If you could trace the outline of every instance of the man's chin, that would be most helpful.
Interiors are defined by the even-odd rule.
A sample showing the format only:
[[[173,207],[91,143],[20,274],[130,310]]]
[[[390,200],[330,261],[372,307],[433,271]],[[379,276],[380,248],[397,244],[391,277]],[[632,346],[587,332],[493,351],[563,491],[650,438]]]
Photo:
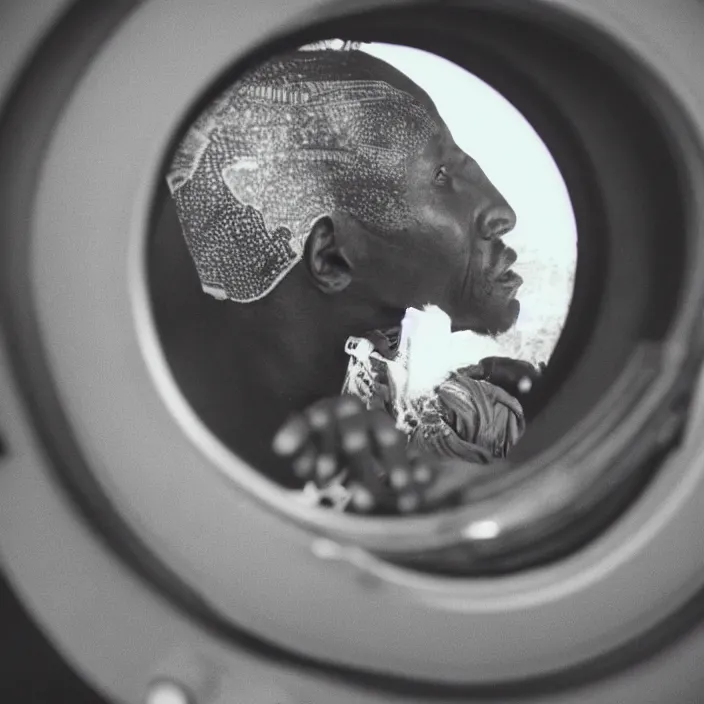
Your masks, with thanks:
[[[453,319],[452,332],[465,331],[470,331],[480,335],[495,337],[510,330],[515,324],[520,313],[520,302],[516,299],[509,300],[507,305],[499,310],[494,309],[488,314],[474,318],[468,318],[467,320]]]

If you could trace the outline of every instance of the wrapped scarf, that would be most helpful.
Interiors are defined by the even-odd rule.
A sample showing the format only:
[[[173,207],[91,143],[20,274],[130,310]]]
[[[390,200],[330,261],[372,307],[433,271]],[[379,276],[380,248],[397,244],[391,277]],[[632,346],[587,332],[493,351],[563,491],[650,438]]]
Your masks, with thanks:
[[[386,339],[384,354],[368,338],[350,338],[345,346],[350,359],[343,391],[361,398],[369,408],[382,407],[394,417],[398,428],[405,432],[409,439],[409,447],[424,453],[445,458],[459,458],[482,464],[505,457],[525,431],[525,421],[519,401],[501,388],[481,379],[481,367],[471,365],[452,371],[440,371],[440,380],[419,392],[409,394],[407,389],[399,389],[392,370],[395,365],[408,370],[409,358],[399,346],[400,335],[397,331],[375,336],[375,341]],[[393,356],[386,357],[390,350]]]
[[[518,400],[501,388],[481,378],[484,369],[478,364],[452,369],[452,356],[447,353],[453,342],[449,318],[436,307],[430,306],[423,311],[409,310],[401,328],[385,332],[376,331],[368,336],[348,338],[345,349],[350,358],[342,393],[358,396],[368,408],[384,408],[396,421],[396,426],[408,436],[408,450],[440,458],[456,458],[479,464],[486,464],[505,457],[526,430],[523,410]],[[345,487],[346,473],[342,472],[321,489],[309,482],[300,498],[308,505],[326,505],[344,512],[352,498]]]

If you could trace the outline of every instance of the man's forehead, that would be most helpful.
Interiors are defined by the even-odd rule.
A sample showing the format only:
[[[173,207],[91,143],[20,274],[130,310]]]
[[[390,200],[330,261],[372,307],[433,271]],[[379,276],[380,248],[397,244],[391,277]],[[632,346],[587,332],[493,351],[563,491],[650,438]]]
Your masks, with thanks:
[[[435,121],[437,128],[436,132],[432,136],[426,143],[420,155],[429,158],[445,158],[462,159],[468,157],[457,144],[449,128],[439,116]]]

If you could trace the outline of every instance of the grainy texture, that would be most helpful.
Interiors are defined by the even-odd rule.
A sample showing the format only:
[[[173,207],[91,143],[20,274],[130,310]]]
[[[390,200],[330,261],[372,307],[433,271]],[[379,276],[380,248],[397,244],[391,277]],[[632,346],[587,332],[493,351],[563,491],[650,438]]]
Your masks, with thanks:
[[[361,51],[300,51],[271,61],[246,76],[217,99],[194,124],[177,151],[167,179],[203,289],[216,297],[244,303],[262,298],[273,289],[302,257],[305,241],[315,220],[336,211],[345,212],[377,231],[391,235],[408,224],[409,214],[405,196],[406,161],[419,152],[439,128],[436,111],[428,96],[393,67]]]

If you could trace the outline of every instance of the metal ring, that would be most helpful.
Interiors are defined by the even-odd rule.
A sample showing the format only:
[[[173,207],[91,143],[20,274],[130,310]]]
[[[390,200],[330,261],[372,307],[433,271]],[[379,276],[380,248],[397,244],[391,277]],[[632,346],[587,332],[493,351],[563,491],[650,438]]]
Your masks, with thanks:
[[[232,18],[230,3],[213,1],[198,5],[149,2],[134,12],[97,56],[69,103],[50,145],[36,202],[34,273],[43,283],[35,292],[50,365],[73,428],[101,484],[138,532],[189,584],[201,584],[208,601],[230,619],[294,651],[372,671],[382,668],[397,676],[474,683],[532,676],[575,663],[636,635],[663,615],[662,594],[676,593],[681,602],[701,585],[701,571],[693,561],[666,549],[670,541],[693,546],[702,527],[693,497],[700,477],[693,462],[684,473],[673,458],[638,505],[611,532],[580,555],[538,573],[486,584],[449,584],[349,556],[331,568],[321,542],[312,541],[309,533],[268,512],[244,493],[226,490],[215,472],[195,470],[205,462],[199,450],[188,442],[156,393],[134,327],[133,314],[139,315],[142,334],[148,336],[141,255],[152,195],[168,139],[200,90],[275,21],[282,28],[312,6],[302,0],[273,15],[272,6]],[[58,640],[76,594],[87,600],[93,589],[62,569],[72,561],[65,540],[75,541],[98,566],[95,583],[116,593],[102,596],[103,617],[119,621],[138,601],[177,629],[201,646],[207,639],[126,574],[120,574],[46,480],[51,476],[33,450],[20,405],[14,415],[2,418],[11,454],[0,471],[0,544],[15,580]],[[644,56],[659,42],[637,23],[639,14],[610,14],[611,3],[594,3],[588,8],[563,0],[559,5],[597,25],[606,16]],[[67,636],[63,646],[117,694],[145,682],[145,665],[132,660],[127,684],[119,681],[87,640],[81,643]],[[199,64],[176,46],[154,41],[166,31],[204,38]],[[50,535],[23,520],[17,496],[35,496],[54,532]],[[164,392],[177,404],[182,402],[159,361],[155,338],[141,338]],[[61,590],[64,613],[49,608],[37,586],[49,567]],[[123,624],[154,655],[166,642],[137,622]],[[702,107],[693,82],[679,86],[681,104],[692,115]],[[683,3],[683,15],[662,17],[661,33],[686,26],[685,10],[698,11]],[[78,314],[92,324],[80,337],[58,323]],[[284,585],[279,567],[294,560],[298,568]],[[482,636],[468,663],[467,633]],[[101,154],[105,170],[97,174],[86,154]],[[90,257],[106,266],[104,271],[75,266]],[[695,438],[681,450],[686,460],[697,455]],[[54,559],[44,551],[44,568],[36,562],[40,546],[57,551]],[[15,382],[5,378],[6,398],[16,397]],[[427,643],[437,643],[434,662],[428,662]],[[205,646],[230,662],[226,648]],[[229,542],[228,536],[251,535],[250,541]],[[531,641],[532,661],[525,661],[525,643]],[[67,209],[66,203],[85,202],[85,209]],[[537,641],[530,636],[548,631],[553,637]],[[675,66],[660,67],[675,82]],[[133,69],[142,57],[150,72]],[[241,663],[265,673],[240,653]],[[242,469],[252,487],[259,479]],[[211,460],[222,451],[211,442]],[[308,682],[283,671],[281,678]],[[130,231],[133,237],[128,244],[119,235]]]

